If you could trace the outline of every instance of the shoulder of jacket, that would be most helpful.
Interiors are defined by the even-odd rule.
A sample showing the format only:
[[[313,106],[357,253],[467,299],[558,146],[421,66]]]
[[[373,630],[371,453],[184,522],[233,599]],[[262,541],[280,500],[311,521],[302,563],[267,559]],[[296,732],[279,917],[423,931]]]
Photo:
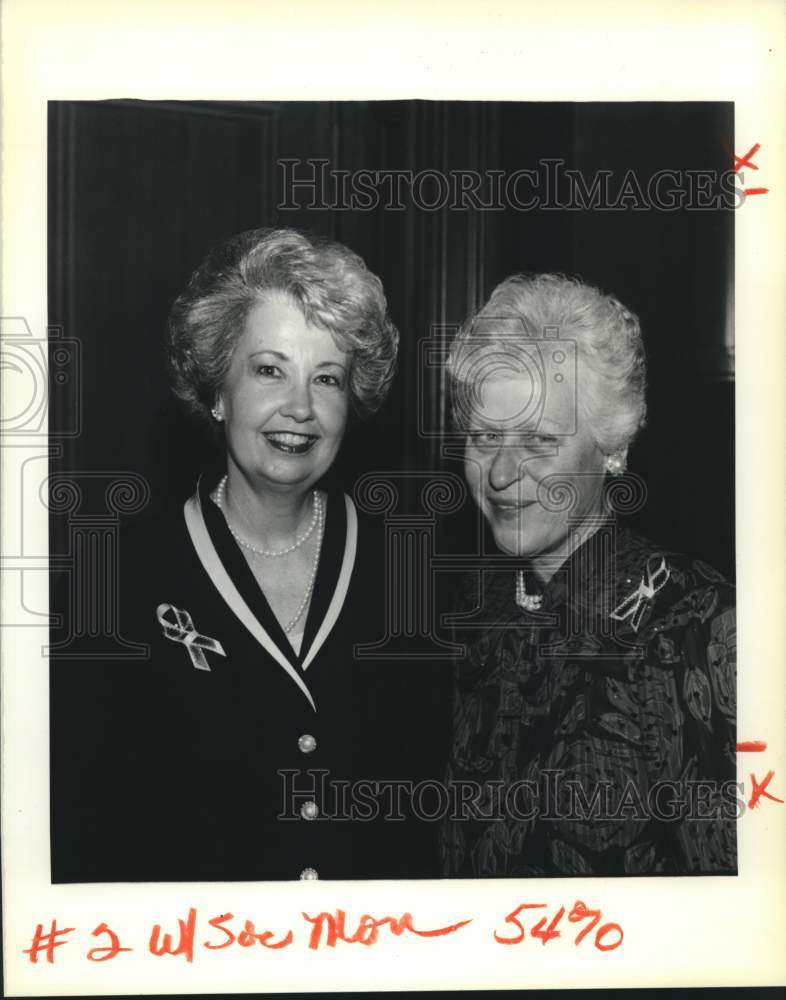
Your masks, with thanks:
[[[696,557],[666,547],[632,530],[625,528],[619,539],[618,552],[622,559],[627,575],[646,579],[656,574],[667,577],[671,582],[688,590],[697,586],[712,585],[733,589],[733,585],[718,571],[708,563]]]

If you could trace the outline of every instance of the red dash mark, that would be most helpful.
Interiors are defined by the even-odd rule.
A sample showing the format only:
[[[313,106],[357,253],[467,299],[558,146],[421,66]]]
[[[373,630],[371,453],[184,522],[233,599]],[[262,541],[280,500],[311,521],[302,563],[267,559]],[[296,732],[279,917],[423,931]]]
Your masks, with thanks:
[[[763,796],[777,803],[784,804],[784,800],[776,797],[765,790],[774,776],[774,771],[769,771],[761,783],[758,782],[754,774],[751,774],[752,790],[751,798],[748,803],[748,808],[753,809],[758,805],[759,799]]]
[[[743,193],[747,195],[754,195],[765,194],[769,192],[769,189],[765,187],[757,187],[755,188],[744,188]]]
[[[767,743],[763,741],[751,740],[753,741],[744,741],[736,744],[736,750],[739,753],[754,752],[761,752],[765,751],[767,747]]]
[[[398,924],[390,918],[385,919],[391,921],[391,931],[395,934],[401,934],[403,930],[407,930],[418,936],[425,937],[439,937],[451,934],[470,923],[472,919],[462,920],[453,924],[438,928],[427,930],[420,930],[411,925],[412,915],[407,913]]]

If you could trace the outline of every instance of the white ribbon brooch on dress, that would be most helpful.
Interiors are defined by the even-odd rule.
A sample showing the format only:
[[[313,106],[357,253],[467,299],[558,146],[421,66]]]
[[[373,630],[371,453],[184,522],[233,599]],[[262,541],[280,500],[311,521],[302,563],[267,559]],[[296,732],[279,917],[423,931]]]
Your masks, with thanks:
[[[610,617],[620,621],[630,617],[630,624],[633,631],[638,631],[646,606],[645,601],[649,601],[666,583],[670,575],[670,570],[664,557],[660,557],[660,564],[653,568],[656,557],[650,557],[646,565],[645,572],[637,589],[620,603],[616,609],[610,613]]]
[[[176,608],[170,604],[160,604],[157,609],[157,618],[162,627],[164,636],[173,641],[183,643],[188,651],[193,666],[197,669],[211,671],[204,651],[217,653],[222,656],[226,656],[224,649],[218,640],[199,634],[195,628],[191,616],[187,611]]]

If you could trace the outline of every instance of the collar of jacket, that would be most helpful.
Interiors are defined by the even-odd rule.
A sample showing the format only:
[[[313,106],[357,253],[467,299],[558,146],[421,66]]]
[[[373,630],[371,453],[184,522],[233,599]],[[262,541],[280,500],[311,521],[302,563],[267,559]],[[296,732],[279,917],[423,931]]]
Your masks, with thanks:
[[[357,552],[357,514],[352,500],[343,493],[329,493],[327,503],[325,531],[318,569],[307,617],[300,655],[296,654],[231,534],[222,515],[210,498],[215,482],[201,475],[194,495],[185,502],[184,514],[187,531],[199,559],[221,598],[259,644],[286,672],[316,711],[314,700],[305,682],[304,674],[335,625],[346,599]]]

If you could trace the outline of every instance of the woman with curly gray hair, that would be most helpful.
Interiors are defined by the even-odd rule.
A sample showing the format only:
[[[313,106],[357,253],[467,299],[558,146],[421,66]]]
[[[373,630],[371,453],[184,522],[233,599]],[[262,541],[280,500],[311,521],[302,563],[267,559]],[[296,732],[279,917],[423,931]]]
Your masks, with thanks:
[[[617,514],[641,505],[647,492],[638,476],[625,476],[628,448],[645,419],[645,360],[639,321],[620,301],[577,279],[545,274],[508,277],[458,333],[448,363],[455,423],[465,440],[465,476],[497,549],[466,579],[455,620],[467,654],[456,666],[453,745],[448,785],[476,788],[471,811],[458,809],[443,826],[444,874],[489,876],[732,873],[736,872],[735,661],[736,639],[734,589],[702,561],[673,553],[634,533]]]
[[[56,881],[290,879],[381,877],[434,873],[436,841],[425,827],[407,827],[417,841],[407,849],[406,831],[347,805],[340,788],[408,767],[399,744],[399,723],[413,697],[402,671],[376,670],[355,655],[356,645],[383,634],[383,543],[359,517],[350,497],[324,484],[351,418],[367,417],[381,406],[394,374],[398,341],[380,282],[359,257],[341,244],[289,230],[256,229],[234,236],[209,253],[171,309],[167,351],[176,394],[222,444],[222,468],[202,475],[195,493],[175,515],[144,526],[122,545],[121,631],[126,640],[149,647],[149,661],[96,670],[87,665],[56,676],[53,776],[53,876]],[[433,862],[417,838],[423,832],[433,844]]]

